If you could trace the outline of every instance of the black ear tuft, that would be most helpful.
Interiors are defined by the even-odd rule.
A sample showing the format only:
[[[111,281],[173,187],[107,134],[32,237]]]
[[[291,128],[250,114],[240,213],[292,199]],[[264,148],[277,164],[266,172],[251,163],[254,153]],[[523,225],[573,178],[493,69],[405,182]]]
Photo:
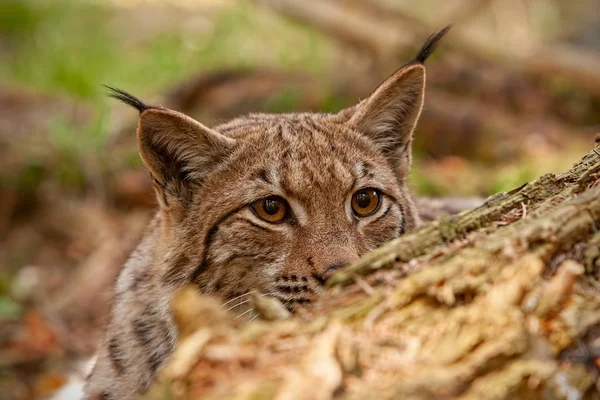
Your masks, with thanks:
[[[109,90],[107,95],[112,98],[119,100],[132,107],[136,108],[140,113],[144,111],[155,107],[147,105],[140,100],[134,96],[120,89],[105,85],[102,85]]]
[[[441,30],[431,35],[425,42],[419,51],[413,62],[416,63],[423,64],[427,59],[435,50],[440,39],[453,27],[449,25]]]

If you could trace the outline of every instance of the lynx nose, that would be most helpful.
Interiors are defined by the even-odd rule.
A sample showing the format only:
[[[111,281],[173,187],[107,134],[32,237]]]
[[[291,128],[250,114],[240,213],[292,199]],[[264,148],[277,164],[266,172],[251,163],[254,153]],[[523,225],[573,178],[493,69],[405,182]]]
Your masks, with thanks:
[[[328,266],[320,275],[320,276],[323,281],[327,280],[330,276],[332,276],[335,271],[342,267],[346,265],[346,263],[340,262]]]

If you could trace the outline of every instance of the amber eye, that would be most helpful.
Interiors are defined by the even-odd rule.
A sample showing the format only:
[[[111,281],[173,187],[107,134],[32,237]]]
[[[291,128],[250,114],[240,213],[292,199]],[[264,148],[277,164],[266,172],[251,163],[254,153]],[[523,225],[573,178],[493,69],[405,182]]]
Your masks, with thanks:
[[[274,223],[281,222],[287,215],[288,210],[287,203],[281,197],[271,196],[266,198],[255,201],[251,206],[256,215],[262,219],[268,222]]]
[[[376,212],[379,208],[381,202],[380,193],[376,189],[370,188],[362,189],[358,191],[353,195],[351,203],[354,213],[358,216],[363,217],[371,215]]]

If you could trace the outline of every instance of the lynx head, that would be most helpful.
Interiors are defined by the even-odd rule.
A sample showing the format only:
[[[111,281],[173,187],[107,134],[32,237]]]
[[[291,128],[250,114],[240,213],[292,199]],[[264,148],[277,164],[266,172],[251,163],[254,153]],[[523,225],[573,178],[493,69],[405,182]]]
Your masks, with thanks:
[[[419,221],[406,182],[411,162],[412,135],[423,105],[425,80],[424,62],[448,27],[429,38],[415,59],[392,75],[366,99],[355,106],[335,114],[255,114],[210,128],[178,112],[161,107],[148,106],[127,93],[112,88],[111,95],[137,108],[140,112],[137,135],[141,156],[153,179],[160,208],[160,238],[156,250],[157,263],[163,265],[159,279],[164,285],[173,286],[189,281],[197,283],[203,292],[216,294],[225,301],[240,297],[233,305],[244,302],[243,294],[258,291],[279,298],[291,309],[313,300],[325,281],[336,269],[353,261],[363,254],[414,228]]]

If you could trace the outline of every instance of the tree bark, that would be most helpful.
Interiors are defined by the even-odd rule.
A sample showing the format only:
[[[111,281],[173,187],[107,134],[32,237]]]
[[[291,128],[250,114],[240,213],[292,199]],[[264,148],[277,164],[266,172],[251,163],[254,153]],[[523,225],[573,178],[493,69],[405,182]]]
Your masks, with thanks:
[[[372,252],[333,276],[328,282],[328,288],[316,304],[289,317],[285,312],[275,312],[281,305],[254,303],[275,321],[238,322],[210,299],[198,295],[195,289],[187,288],[175,300],[174,309],[183,334],[178,349],[153,388],[146,399],[196,398],[243,399],[589,399],[600,399],[600,282],[600,148],[588,154],[568,172],[547,175],[507,193],[496,194],[476,209],[428,223]]]

